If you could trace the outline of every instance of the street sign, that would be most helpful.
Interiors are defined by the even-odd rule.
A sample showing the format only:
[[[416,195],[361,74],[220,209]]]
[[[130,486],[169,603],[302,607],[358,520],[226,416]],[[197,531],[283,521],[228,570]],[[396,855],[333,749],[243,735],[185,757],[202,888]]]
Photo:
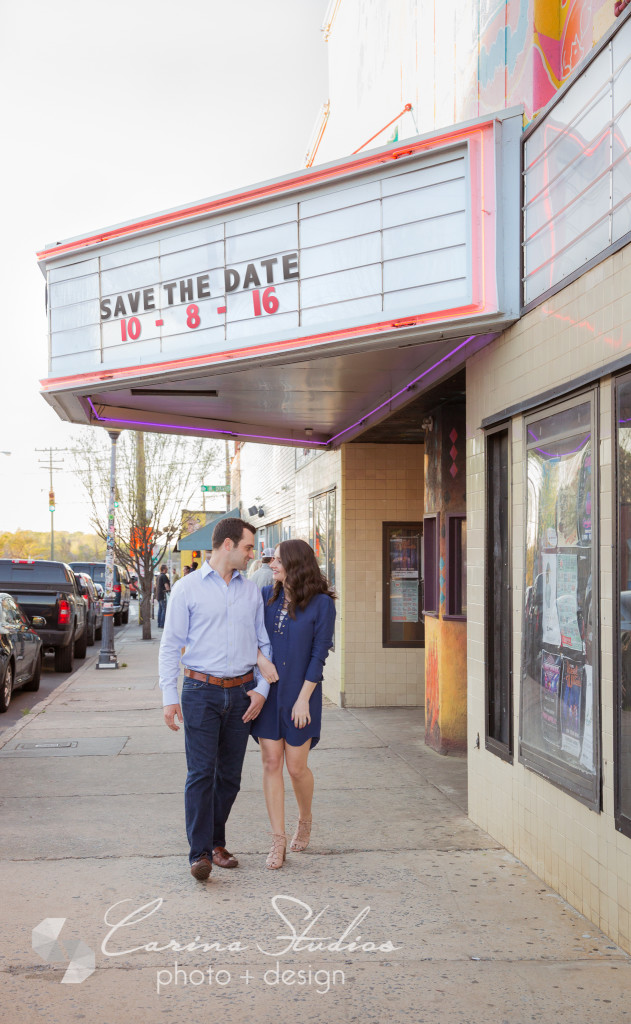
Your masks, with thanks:
[[[230,493],[230,486],[226,485],[201,485],[201,492],[219,492]]]

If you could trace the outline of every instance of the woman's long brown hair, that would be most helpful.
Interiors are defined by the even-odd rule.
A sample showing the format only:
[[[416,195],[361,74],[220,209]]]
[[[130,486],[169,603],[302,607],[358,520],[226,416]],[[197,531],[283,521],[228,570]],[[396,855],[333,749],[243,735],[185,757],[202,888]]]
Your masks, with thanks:
[[[277,548],[281,562],[286,574],[285,586],[289,592],[288,614],[295,619],[296,608],[305,609],[315,595],[323,593],[335,600],[335,594],[321,570],[310,545],[303,540],[292,539],[279,542]],[[277,580],[267,604],[271,604],[278,598],[283,584]]]

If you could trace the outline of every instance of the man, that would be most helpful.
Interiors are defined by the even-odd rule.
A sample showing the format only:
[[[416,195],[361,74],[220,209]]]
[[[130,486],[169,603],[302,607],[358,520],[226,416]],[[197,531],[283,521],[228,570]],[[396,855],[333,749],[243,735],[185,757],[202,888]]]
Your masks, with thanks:
[[[185,811],[191,873],[197,880],[206,880],[215,866],[234,869],[239,862],[225,847],[225,829],[229,814],[240,787],[241,773],[252,720],[258,716],[269,690],[269,683],[279,678],[270,660],[271,648],[265,628],[262,596],[256,587],[240,575],[254,555],[254,529],[241,519],[226,518],[217,524],[212,536],[213,552],[200,571],[190,573],[174,588],[160,648],[160,685],[163,691],[164,719],[169,728],[178,732],[177,718],[184,723],[188,774],[185,787]],[[177,684],[182,647],[184,651],[184,680],[181,706],[178,700]],[[255,668],[260,651],[263,656],[260,660],[266,679]]]
[[[170,582],[167,573],[167,566],[163,564],[160,568],[160,573],[157,579],[156,586],[156,598],[158,602],[158,614],[157,625],[160,629],[164,627],[167,603],[167,595],[170,591]]]
[[[270,565],[274,555],[274,548],[268,547],[263,549],[261,557],[262,565],[252,574],[250,578],[260,590],[265,586],[273,585],[274,579]]]

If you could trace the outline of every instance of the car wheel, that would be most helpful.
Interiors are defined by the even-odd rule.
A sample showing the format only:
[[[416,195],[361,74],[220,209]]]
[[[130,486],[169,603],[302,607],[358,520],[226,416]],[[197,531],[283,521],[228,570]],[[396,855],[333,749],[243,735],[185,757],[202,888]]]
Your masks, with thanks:
[[[122,614],[121,616],[122,624],[128,624],[129,618],[129,608],[127,608]]]
[[[122,623],[122,615],[119,611],[114,614],[114,626],[120,626]]]
[[[6,667],[0,690],[0,713],[5,713],[9,707],[13,690],[13,667],[10,661]]]
[[[55,648],[54,657],[55,658],[54,665],[56,672],[71,672],[73,667],[73,644],[71,643],[63,647]]]
[[[22,685],[23,691],[32,692],[36,692],[40,689],[40,684],[42,664],[42,657],[41,652],[38,655],[33,675],[30,681]]]
[[[74,641],[74,657],[80,660],[85,658],[87,649],[87,626],[80,637]]]
[[[95,628],[93,624],[88,632],[87,641],[87,646],[93,646],[95,642]]]
[[[101,625],[95,629],[95,640],[100,641],[102,638],[102,625]]]

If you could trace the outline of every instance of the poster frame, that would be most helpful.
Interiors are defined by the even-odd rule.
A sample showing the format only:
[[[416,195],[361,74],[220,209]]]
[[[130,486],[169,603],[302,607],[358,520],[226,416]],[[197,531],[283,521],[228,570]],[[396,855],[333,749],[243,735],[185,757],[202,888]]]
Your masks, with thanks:
[[[599,393],[598,386],[581,390],[567,400],[540,406],[523,417],[523,465],[524,531],[522,546],[524,553],[523,578],[522,635],[518,759],[528,769],[534,772],[597,812],[602,811],[601,721],[600,698],[599,617],[597,611],[599,607],[599,435],[597,427],[599,420]],[[528,452],[540,443],[528,440],[528,424],[553,416],[557,416],[588,401],[590,405],[591,458],[592,487],[591,492],[591,605],[592,609],[591,668],[590,685],[593,698],[593,772],[583,771],[564,760],[560,749],[558,755],[552,750],[544,750],[530,742],[525,732],[525,688],[524,683],[527,637],[525,594],[529,585],[526,534],[528,482]],[[546,439],[546,444],[570,435],[569,430],[562,430]],[[576,651],[559,649],[562,655],[575,659]]]

